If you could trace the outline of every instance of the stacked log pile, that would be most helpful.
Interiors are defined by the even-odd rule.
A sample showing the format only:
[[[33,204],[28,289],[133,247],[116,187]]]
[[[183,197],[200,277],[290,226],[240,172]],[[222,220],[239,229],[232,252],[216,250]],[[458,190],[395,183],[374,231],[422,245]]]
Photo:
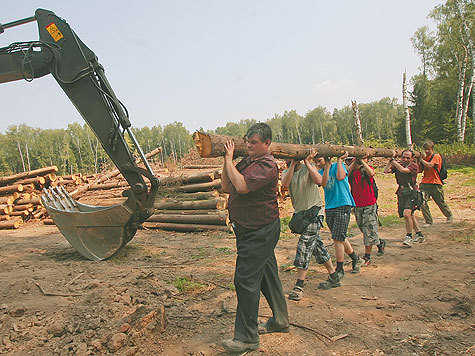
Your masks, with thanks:
[[[0,229],[15,229],[23,225],[25,221],[34,220],[39,220],[46,216],[46,210],[41,204],[40,195],[43,188],[53,184],[57,179],[56,173],[58,170],[56,166],[50,166],[38,169],[7,176],[0,177]]]
[[[231,228],[227,209],[227,196],[219,192],[221,188],[221,170],[190,173],[184,170],[177,174],[161,178],[161,187],[154,206],[155,212],[143,225],[148,228],[157,228],[166,230],[186,232],[193,231],[208,231],[210,230],[231,232]]]

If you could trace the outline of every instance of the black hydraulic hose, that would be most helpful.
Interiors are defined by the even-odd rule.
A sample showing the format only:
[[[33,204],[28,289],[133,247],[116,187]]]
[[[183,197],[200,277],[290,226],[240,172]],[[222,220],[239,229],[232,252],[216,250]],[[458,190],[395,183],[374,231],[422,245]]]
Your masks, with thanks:
[[[0,24],[0,34],[4,32],[5,29],[25,24],[31,22],[36,21],[36,17],[35,16],[31,16],[33,17],[30,17],[18,20],[8,23],[4,24]]]

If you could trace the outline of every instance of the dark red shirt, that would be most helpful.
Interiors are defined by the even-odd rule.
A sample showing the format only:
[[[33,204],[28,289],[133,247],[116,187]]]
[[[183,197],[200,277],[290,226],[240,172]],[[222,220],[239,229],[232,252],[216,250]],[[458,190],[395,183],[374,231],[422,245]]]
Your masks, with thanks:
[[[405,173],[401,172],[396,168],[393,165],[392,170],[392,172],[395,173],[396,177],[396,181],[399,186],[396,192],[396,194],[402,193],[401,192],[403,188],[409,188],[408,184],[410,184],[412,188],[418,189],[417,188],[417,180],[418,166],[416,163],[412,162],[406,167],[410,170],[410,173]]]
[[[373,205],[375,204],[377,200],[374,193],[373,184],[374,179],[371,177],[363,176],[361,171],[363,168],[361,169],[354,169],[350,174],[349,180],[351,188],[352,195],[355,202],[356,207],[361,207]],[[373,168],[372,166],[369,167]]]
[[[270,223],[279,218],[278,201],[277,203],[278,168],[275,159],[271,154],[266,154],[253,160],[248,156],[244,158],[236,165],[236,169],[243,175],[250,192],[243,194],[239,194],[233,185],[231,187],[228,204],[230,220],[245,228],[252,229],[258,229]]]

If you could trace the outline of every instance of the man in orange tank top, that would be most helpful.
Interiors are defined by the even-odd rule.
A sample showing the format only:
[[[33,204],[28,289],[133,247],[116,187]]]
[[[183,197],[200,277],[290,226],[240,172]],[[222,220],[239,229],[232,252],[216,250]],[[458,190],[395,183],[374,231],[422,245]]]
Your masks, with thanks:
[[[453,220],[453,215],[444,198],[443,182],[440,178],[438,173],[442,164],[442,158],[440,154],[434,153],[434,143],[431,141],[426,141],[423,145],[426,157],[420,156],[418,163],[419,163],[419,172],[423,172],[423,176],[421,181],[420,188],[424,196],[424,202],[421,208],[425,221],[424,227],[429,227],[433,225],[433,219],[428,205],[428,201],[431,197],[438,206],[446,218],[447,223],[451,223]]]

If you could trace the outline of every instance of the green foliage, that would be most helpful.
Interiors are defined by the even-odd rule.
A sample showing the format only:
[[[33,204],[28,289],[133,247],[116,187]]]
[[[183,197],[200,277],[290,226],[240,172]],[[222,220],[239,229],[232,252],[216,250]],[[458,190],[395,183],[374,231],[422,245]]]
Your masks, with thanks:
[[[280,219],[281,231],[282,232],[284,233],[290,231],[289,227],[289,223],[291,219],[291,216],[287,216]]]
[[[200,289],[204,287],[204,285],[198,282],[193,281],[193,280],[188,277],[184,276],[186,277],[178,277],[174,280],[173,284],[181,293],[199,290]]]

